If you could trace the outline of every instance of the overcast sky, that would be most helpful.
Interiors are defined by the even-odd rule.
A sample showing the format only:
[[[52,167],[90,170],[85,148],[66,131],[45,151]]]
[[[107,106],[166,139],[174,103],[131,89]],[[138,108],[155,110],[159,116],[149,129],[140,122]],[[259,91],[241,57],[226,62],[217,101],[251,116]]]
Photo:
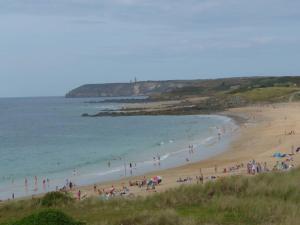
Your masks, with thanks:
[[[229,76],[262,75],[300,75],[300,0],[295,0],[0,0],[0,96],[52,96],[63,95],[69,90],[80,85],[88,83],[117,82],[126,82],[136,77],[140,80],[211,78]]]

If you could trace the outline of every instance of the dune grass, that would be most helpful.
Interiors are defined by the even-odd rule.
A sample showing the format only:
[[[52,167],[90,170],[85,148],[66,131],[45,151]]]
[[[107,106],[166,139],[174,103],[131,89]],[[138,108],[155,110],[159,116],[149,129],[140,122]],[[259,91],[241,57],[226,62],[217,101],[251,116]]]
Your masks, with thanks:
[[[59,211],[65,213],[66,218],[72,217],[73,223],[66,224],[79,224],[80,221],[86,224],[121,225],[180,225],[209,224],[213,225],[220,224],[235,224],[260,225],[270,224],[274,225],[291,224],[299,224],[300,218],[300,168],[290,172],[264,174],[253,177],[239,176],[227,178],[223,178],[217,181],[207,183],[204,185],[186,185],[144,198],[139,197],[130,199],[124,199],[118,198],[107,201],[91,198],[81,202],[74,202],[67,198],[55,195],[51,197],[47,196],[41,199],[12,202],[3,204],[0,208],[0,223],[24,225],[27,223],[22,223],[22,218],[26,218],[32,214],[43,213],[51,208]],[[8,223],[13,220],[15,223]],[[62,200],[57,200],[61,197]]]
[[[288,99],[289,95],[295,92],[300,91],[300,89],[295,87],[266,87],[264,88],[257,88],[242,92],[239,92],[234,94],[235,96],[239,96],[244,98],[251,102],[264,102],[264,101],[268,102],[284,100]]]

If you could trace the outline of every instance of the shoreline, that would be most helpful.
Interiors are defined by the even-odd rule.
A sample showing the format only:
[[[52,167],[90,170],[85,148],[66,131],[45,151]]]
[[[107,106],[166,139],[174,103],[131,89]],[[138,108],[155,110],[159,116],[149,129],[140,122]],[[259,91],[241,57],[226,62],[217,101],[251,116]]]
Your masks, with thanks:
[[[297,107],[300,111],[300,104],[296,103],[278,103],[273,105],[269,104],[254,106],[250,106],[238,108],[232,108],[220,113],[215,114],[231,117],[239,126],[239,132],[232,140],[228,148],[218,154],[207,159],[180,166],[148,173],[144,175],[124,178],[116,181],[96,183],[97,188],[106,189],[113,187],[118,188],[128,185],[129,181],[141,180],[144,176],[148,178],[155,176],[160,176],[164,178],[162,184],[157,186],[155,192],[162,192],[172,188],[178,187],[183,184],[175,182],[180,177],[191,177],[200,176],[200,171],[208,181],[211,176],[221,177],[233,175],[245,175],[247,169],[243,168],[232,173],[223,173],[224,169],[241,163],[245,164],[253,159],[260,162],[266,162],[270,170],[276,162],[282,160],[272,157],[274,152],[279,151],[286,153],[290,153],[291,146],[298,147],[297,134],[293,136],[285,136],[283,128],[287,129],[290,125],[286,123],[293,123],[293,117],[297,117]],[[78,186],[73,192],[74,196],[79,189],[88,197],[97,196],[93,189],[93,185]],[[130,187],[130,192],[135,196],[146,196],[153,193],[137,187]],[[282,141],[277,144],[276,138],[283,136],[293,140]],[[294,155],[294,163],[296,167],[300,162],[300,155]],[[279,123],[282,130],[278,130],[278,119],[283,119],[285,123]],[[270,133],[264,139],[267,129]],[[300,130],[300,115],[299,118],[299,123],[296,123]],[[291,120],[285,120],[286,116]],[[260,140],[256,143],[256,138]],[[217,166],[217,172],[214,171]],[[275,135],[274,132],[280,133]],[[287,113],[284,116],[283,112]],[[250,146],[252,142],[253,147]]]
[[[123,178],[116,180],[96,183],[97,189],[108,189],[114,187],[119,190],[124,186],[128,186],[129,181],[141,180],[144,176],[148,178],[155,176],[160,176],[164,178],[162,184],[157,186],[155,192],[162,192],[172,188],[178,187],[183,184],[175,181],[180,177],[191,177],[200,176],[200,171],[208,181],[211,176],[220,177],[235,175],[241,175],[246,174],[246,169],[243,168],[232,173],[223,173],[224,169],[241,163],[245,164],[251,160],[254,159],[260,162],[267,162],[270,170],[278,159],[272,157],[273,153],[277,151],[285,153],[290,153],[291,146],[297,148],[300,144],[297,140],[297,134],[292,136],[286,136],[284,130],[295,129],[300,128],[300,116],[297,115],[297,110],[300,110],[300,104],[296,103],[280,103],[273,105],[268,104],[256,106],[250,106],[239,108],[233,108],[215,115],[220,115],[230,117],[239,125],[238,134],[235,134],[228,147],[220,153],[207,159],[172,168],[145,173],[145,175],[134,176]],[[79,189],[85,197],[97,197],[99,193],[95,193],[93,189],[94,185],[85,185],[76,187],[71,192],[75,196]],[[154,193],[133,185],[130,189],[131,196],[146,196]],[[297,166],[300,162],[300,155],[295,154],[293,163]],[[16,199],[17,200],[30,198],[29,196]],[[44,196],[43,194],[33,196],[36,197]],[[217,172],[214,171],[217,166]]]
[[[152,158],[147,161],[135,161],[138,165],[138,167],[133,167],[133,175],[130,177],[129,160],[127,163],[127,176],[121,175],[119,178],[114,175],[111,177],[99,177],[98,181],[94,181],[98,184],[107,184],[116,183],[123,180],[130,180],[138,177],[142,177],[148,174],[155,173],[166,170],[175,168],[186,165],[185,157],[188,157],[188,145],[192,143],[194,146],[194,154],[190,155],[190,164],[198,161],[198,159],[203,157],[207,159],[223,150],[224,146],[228,146],[233,137],[233,130],[237,130],[237,123],[231,118],[225,115],[213,114],[209,115],[199,115],[200,118],[210,118],[217,121],[214,125],[220,124],[220,127],[223,127],[227,129],[226,133],[222,134],[224,140],[218,141],[217,131],[215,131],[216,127],[208,127],[211,131],[206,134],[209,136],[201,136],[195,139],[189,141],[185,140],[184,142],[176,142],[176,147],[173,151],[164,153],[168,156],[165,162],[164,157],[166,155],[161,155],[160,166],[157,160],[152,162]],[[83,179],[89,180],[89,174],[83,174],[82,177],[78,176],[68,179],[79,189],[88,187],[92,187],[94,183],[91,179],[87,184]],[[55,189],[50,189],[45,192],[35,193],[27,193],[27,195],[16,197],[15,200],[26,199],[33,197],[37,198],[44,195],[49,192],[55,191]],[[204,150],[207,146],[212,152],[207,154]],[[116,168],[112,167],[107,170],[113,170]],[[63,187],[63,182],[58,187]],[[1,201],[6,201],[9,199],[4,199]],[[195,117],[196,120],[199,117]],[[146,165],[142,164],[146,163]]]

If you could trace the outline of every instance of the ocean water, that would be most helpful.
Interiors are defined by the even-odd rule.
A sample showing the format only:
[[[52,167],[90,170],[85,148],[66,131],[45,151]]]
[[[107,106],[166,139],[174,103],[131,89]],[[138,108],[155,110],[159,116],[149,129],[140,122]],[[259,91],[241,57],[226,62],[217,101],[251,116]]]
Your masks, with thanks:
[[[57,187],[61,187],[66,183],[66,179],[73,181],[76,185],[92,184],[96,182],[119,179],[125,176],[137,175],[152,171],[181,165],[204,159],[223,151],[229,143],[237,126],[230,118],[219,116],[207,116],[203,115],[187,116],[145,116],[89,118],[79,116],[83,113],[94,113],[107,109],[116,109],[122,107],[122,104],[113,103],[100,103],[94,104],[86,103],[87,99],[68,99],[61,97],[49,97],[45,98],[0,98],[0,199],[6,199],[11,197],[13,193],[17,197],[36,194],[53,190]],[[194,145],[193,153],[189,152],[189,145]],[[105,98],[89,99],[99,101]],[[45,184],[41,181],[49,179]],[[221,132],[221,139],[217,136]],[[27,185],[24,183],[27,178]],[[37,179],[35,184],[35,175]]]

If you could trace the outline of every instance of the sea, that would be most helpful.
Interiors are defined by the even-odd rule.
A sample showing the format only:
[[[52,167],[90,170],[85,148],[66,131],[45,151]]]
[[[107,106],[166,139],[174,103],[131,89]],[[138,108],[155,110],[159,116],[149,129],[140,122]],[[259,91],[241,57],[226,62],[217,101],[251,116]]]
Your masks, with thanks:
[[[238,128],[237,124],[231,118],[217,115],[165,116],[92,117],[81,117],[83,113],[93,114],[103,110],[119,109],[124,105],[120,103],[112,103],[102,102],[110,98],[99,98],[87,99],[79,98],[73,99],[61,97],[37,97],[33,98],[0,98],[0,199],[4,200],[16,197],[30,196],[62,188],[67,182],[71,181],[77,185],[84,185],[113,180],[136,175],[141,175],[151,171],[156,171],[159,176],[159,170],[178,166],[206,159],[226,150]]]

